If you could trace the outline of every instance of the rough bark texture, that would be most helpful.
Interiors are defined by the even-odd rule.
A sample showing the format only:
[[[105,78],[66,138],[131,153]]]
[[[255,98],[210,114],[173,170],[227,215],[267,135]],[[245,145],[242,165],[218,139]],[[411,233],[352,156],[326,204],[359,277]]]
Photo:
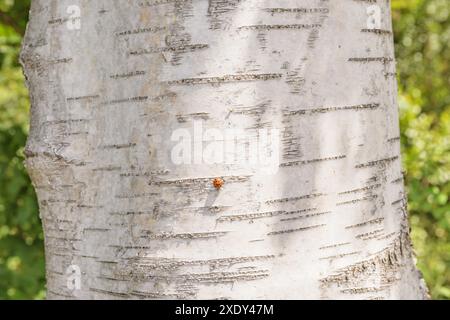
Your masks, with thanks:
[[[150,299],[190,298],[311,299],[424,299],[427,293],[415,265],[410,244],[400,154],[395,69],[389,2],[384,0],[93,0],[33,0],[22,56],[32,103],[31,130],[26,149],[27,167],[37,192],[45,232],[48,298],[100,299],[113,298]],[[251,135],[259,128],[274,128],[281,131],[279,170],[271,175],[240,163],[175,165],[171,159],[173,130],[192,127],[194,120],[206,129],[239,128]],[[381,7],[381,26],[367,29],[367,8],[372,5]],[[81,271],[80,288],[68,285],[67,271],[77,265]],[[224,186],[218,190],[211,183],[215,177],[222,177]]]

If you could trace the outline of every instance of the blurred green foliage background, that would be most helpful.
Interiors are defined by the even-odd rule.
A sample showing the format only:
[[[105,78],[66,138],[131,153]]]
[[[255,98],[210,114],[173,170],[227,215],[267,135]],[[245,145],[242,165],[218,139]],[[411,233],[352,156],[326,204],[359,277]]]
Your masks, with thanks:
[[[450,205],[449,198],[450,185],[450,0],[392,0],[399,82],[403,157],[409,201],[413,239],[418,259],[418,266],[422,271],[434,299],[450,299]],[[34,192],[23,166],[23,150],[27,134],[29,103],[22,73],[18,60],[21,40],[26,24],[30,0],[0,0],[0,221],[0,299],[45,299],[43,237]]]

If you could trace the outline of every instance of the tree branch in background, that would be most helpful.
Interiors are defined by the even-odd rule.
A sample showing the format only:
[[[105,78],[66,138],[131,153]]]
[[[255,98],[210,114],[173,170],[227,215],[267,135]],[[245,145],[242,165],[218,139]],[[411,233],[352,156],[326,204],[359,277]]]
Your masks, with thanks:
[[[23,35],[25,30],[17,23],[16,23],[15,19],[6,13],[2,11],[0,11],[0,23],[1,23],[10,27],[14,29],[19,35]]]

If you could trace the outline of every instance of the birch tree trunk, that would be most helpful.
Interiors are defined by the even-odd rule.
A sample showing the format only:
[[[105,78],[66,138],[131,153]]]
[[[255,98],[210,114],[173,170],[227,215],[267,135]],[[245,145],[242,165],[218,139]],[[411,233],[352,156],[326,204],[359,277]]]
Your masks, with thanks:
[[[401,166],[394,53],[389,1],[383,0],[76,0],[33,0],[21,58],[26,74],[32,104],[30,136],[26,148],[27,168],[37,191],[45,234],[48,299],[422,299],[428,296],[412,256]]]

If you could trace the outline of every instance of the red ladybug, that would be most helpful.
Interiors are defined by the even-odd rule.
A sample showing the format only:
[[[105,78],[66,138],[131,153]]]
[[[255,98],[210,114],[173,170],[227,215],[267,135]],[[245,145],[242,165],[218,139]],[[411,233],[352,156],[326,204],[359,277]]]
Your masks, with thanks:
[[[220,178],[215,178],[213,181],[213,186],[218,190],[222,188],[224,184],[224,180]]]

